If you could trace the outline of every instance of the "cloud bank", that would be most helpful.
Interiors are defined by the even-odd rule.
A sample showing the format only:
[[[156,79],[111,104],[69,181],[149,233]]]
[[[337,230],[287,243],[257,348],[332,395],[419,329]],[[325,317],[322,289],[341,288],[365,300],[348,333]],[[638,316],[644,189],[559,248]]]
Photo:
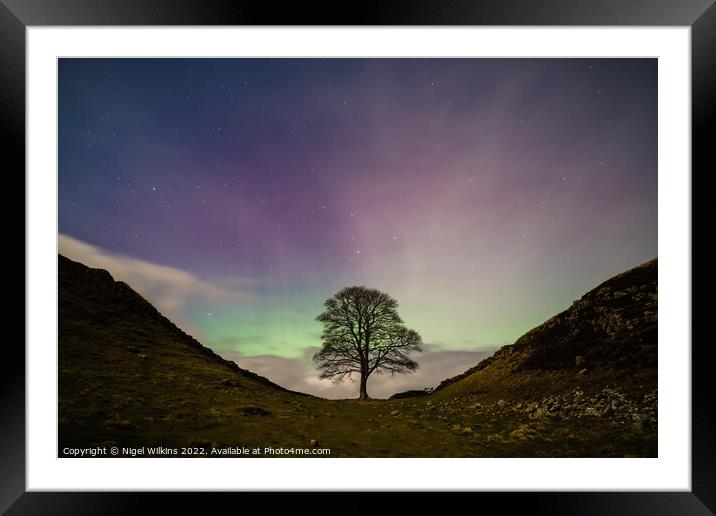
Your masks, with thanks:
[[[148,300],[167,317],[186,331],[198,338],[202,336],[199,328],[192,324],[184,311],[190,303],[200,301],[222,303],[234,301],[245,302],[253,302],[254,296],[250,292],[236,287],[237,282],[231,281],[228,285],[206,281],[186,271],[176,268],[157,264],[111,252],[81,241],[61,233],[58,237],[58,249],[60,254],[93,268],[107,269],[116,280],[124,281]],[[237,284],[243,286],[245,281]]]
[[[257,373],[288,389],[331,399],[357,398],[358,392],[358,382],[347,381],[340,384],[335,384],[328,380],[319,380],[319,374],[310,357],[320,348],[305,348],[303,357],[292,359],[270,355],[252,356],[244,356],[234,351],[217,351],[221,356],[236,363],[241,367]],[[463,372],[494,353],[494,350],[472,351],[445,351],[434,345],[425,345],[423,353],[417,354],[413,357],[419,364],[419,369],[412,374],[392,376],[372,374],[368,382],[368,391],[372,398],[386,398],[398,392],[429,387],[435,387],[443,380]]]

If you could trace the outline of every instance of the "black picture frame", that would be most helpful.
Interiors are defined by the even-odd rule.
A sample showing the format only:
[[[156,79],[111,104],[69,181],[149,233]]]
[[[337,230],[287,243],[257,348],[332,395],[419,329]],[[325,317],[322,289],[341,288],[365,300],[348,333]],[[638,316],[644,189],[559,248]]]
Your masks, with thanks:
[[[28,26],[139,25],[582,25],[690,26],[692,30],[692,172],[703,175],[714,170],[712,144],[716,101],[716,5],[713,0],[467,0],[368,0],[358,3],[332,2],[287,2],[277,5],[269,1],[141,0],[0,0],[0,140],[5,145],[4,162],[14,164],[5,170],[6,175],[25,168],[25,30]],[[175,494],[170,500],[166,493],[93,493],[25,492],[25,353],[19,339],[6,341],[3,352],[0,399],[0,511],[11,515],[56,514],[133,514],[151,511],[150,501],[159,498],[164,512],[205,512],[207,495],[235,503],[240,495],[242,508],[256,503],[277,513],[276,504],[285,503],[285,496],[274,493]],[[716,453],[713,430],[716,426],[712,363],[709,359],[710,341],[692,345],[692,492],[478,493],[456,495],[478,497],[479,503],[498,502],[501,512],[528,507],[531,513],[570,514],[713,514],[716,510]],[[342,512],[356,512],[366,504],[387,508],[386,502],[371,503],[372,494],[351,495],[356,503],[343,504]],[[302,493],[297,497],[315,508],[329,507],[324,494]],[[402,511],[423,504],[422,494],[414,494],[399,503]],[[20,262],[17,254],[12,263]]]

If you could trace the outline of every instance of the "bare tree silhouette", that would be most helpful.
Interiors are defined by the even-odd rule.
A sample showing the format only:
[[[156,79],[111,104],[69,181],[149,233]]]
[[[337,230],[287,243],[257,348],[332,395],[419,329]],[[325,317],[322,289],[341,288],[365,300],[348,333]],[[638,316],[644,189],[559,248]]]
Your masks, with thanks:
[[[367,391],[367,380],[372,373],[393,375],[412,372],[418,368],[418,363],[408,357],[409,353],[422,351],[422,339],[416,331],[406,328],[397,312],[398,302],[389,295],[378,290],[360,286],[352,286],[341,290],[323,303],[326,310],[315,318],[324,325],[321,337],[324,347],[312,357],[317,363],[323,379],[331,379],[337,383],[358,374],[360,381],[359,399],[369,399]]]

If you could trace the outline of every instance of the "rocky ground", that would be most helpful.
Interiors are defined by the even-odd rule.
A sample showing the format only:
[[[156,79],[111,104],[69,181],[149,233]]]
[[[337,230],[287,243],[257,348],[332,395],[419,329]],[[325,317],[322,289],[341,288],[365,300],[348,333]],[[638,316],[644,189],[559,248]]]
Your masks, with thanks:
[[[502,399],[495,402],[480,402],[478,398],[467,396],[436,404],[428,400],[423,409],[427,411],[435,411],[439,418],[447,420],[448,416],[460,415],[468,411],[477,416],[498,417],[525,416],[530,420],[538,420],[546,418],[556,418],[562,420],[574,420],[600,418],[622,427],[638,431],[647,430],[655,430],[657,426],[657,394],[656,390],[636,400],[629,398],[615,389],[606,388],[592,396],[586,396],[582,390],[578,388],[564,395],[554,395],[535,401],[510,401]],[[471,432],[458,424],[453,429],[457,431]]]

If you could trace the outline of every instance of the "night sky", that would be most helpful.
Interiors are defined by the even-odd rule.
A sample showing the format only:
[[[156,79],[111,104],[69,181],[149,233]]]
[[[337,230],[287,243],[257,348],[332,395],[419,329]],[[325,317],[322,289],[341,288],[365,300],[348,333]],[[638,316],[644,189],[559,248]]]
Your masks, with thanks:
[[[290,387],[336,398],[350,392],[318,380],[308,358],[319,345],[320,324],[314,321],[324,300],[346,285],[361,284],[385,290],[399,300],[401,316],[428,344],[423,370],[399,382],[376,383],[371,395],[389,394],[405,386],[430,386],[475,364],[485,353],[512,341],[612,275],[657,256],[657,64],[655,59],[61,59],[59,66],[59,251],[88,265],[106,268],[141,292],[164,313],[217,352]]]

